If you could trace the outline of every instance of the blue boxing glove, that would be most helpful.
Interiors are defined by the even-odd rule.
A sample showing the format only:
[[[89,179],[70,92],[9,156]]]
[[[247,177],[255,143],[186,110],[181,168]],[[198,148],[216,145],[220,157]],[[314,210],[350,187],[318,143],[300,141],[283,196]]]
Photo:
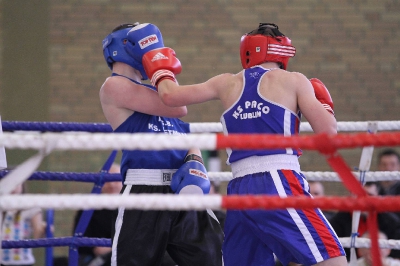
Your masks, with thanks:
[[[148,79],[143,67],[142,62],[143,55],[149,51],[160,48],[164,47],[163,39],[160,31],[156,25],[148,23],[144,23],[134,27],[127,33],[127,42],[125,46],[125,50],[133,59],[139,66],[140,64],[140,69],[138,69],[141,73],[143,80]]]
[[[177,194],[208,194],[210,190],[210,181],[208,177],[206,169],[202,161],[201,157],[194,154],[186,155],[185,162],[172,177],[171,185],[171,189]]]

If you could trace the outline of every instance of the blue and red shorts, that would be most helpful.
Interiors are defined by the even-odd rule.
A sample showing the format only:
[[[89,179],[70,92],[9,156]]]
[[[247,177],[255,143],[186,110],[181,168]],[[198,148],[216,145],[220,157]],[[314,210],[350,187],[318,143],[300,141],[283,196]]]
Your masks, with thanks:
[[[266,266],[275,265],[274,255],[285,265],[292,262],[308,265],[313,265],[319,262],[346,254],[336,234],[327,220],[319,209],[298,209],[288,208],[279,210],[228,210],[224,229],[225,237],[223,248],[223,254],[225,266],[237,266],[249,265]],[[310,197],[308,183],[302,174],[293,170],[275,170],[266,172],[251,174],[231,180],[228,185],[227,191],[228,195],[267,195],[284,197],[295,196],[306,196]]]

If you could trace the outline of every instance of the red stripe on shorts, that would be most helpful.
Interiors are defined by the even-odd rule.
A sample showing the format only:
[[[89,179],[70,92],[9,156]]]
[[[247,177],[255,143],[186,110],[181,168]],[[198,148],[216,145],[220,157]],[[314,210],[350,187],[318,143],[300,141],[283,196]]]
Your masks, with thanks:
[[[339,249],[335,240],[330,231],[327,227],[324,222],[317,213],[316,211],[309,209],[302,209],[303,212],[316,231],[320,237],[328,253],[331,258],[341,256],[340,249]],[[304,196],[303,189],[299,181],[292,171],[293,170],[282,170],[282,174],[283,173],[287,179],[291,189],[293,196]]]

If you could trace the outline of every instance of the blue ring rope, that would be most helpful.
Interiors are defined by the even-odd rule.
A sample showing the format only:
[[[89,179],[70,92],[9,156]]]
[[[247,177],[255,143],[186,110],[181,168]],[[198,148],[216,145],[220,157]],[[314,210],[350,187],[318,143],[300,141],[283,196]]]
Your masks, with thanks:
[[[35,122],[13,121],[2,121],[2,127],[3,131],[11,132],[14,131],[28,131],[51,132],[78,131],[80,132],[103,133],[109,133],[113,132],[113,131],[110,125],[106,123],[87,123],[65,122]]]
[[[65,172],[52,172],[38,171],[34,172],[28,180],[59,181],[66,181],[83,182],[94,183],[101,178],[102,178],[104,182],[122,181],[122,176],[118,173],[106,173],[102,172],[90,173]],[[0,179],[7,175],[11,171],[5,170],[0,170]]]

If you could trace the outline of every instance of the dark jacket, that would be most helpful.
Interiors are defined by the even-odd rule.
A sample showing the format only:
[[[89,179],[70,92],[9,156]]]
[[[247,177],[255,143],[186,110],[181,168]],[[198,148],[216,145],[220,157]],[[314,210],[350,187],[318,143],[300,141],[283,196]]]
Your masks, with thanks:
[[[386,234],[389,239],[393,239],[400,240],[400,218],[394,213],[385,212],[383,213],[378,213],[377,218],[378,226],[380,231]],[[351,237],[352,217],[352,213],[344,212],[339,212],[331,218],[330,222],[338,237]],[[396,258],[400,258],[400,250],[392,250],[389,256]],[[345,248],[347,260],[351,259],[350,258],[350,248]],[[361,216],[360,220],[365,218]]]

